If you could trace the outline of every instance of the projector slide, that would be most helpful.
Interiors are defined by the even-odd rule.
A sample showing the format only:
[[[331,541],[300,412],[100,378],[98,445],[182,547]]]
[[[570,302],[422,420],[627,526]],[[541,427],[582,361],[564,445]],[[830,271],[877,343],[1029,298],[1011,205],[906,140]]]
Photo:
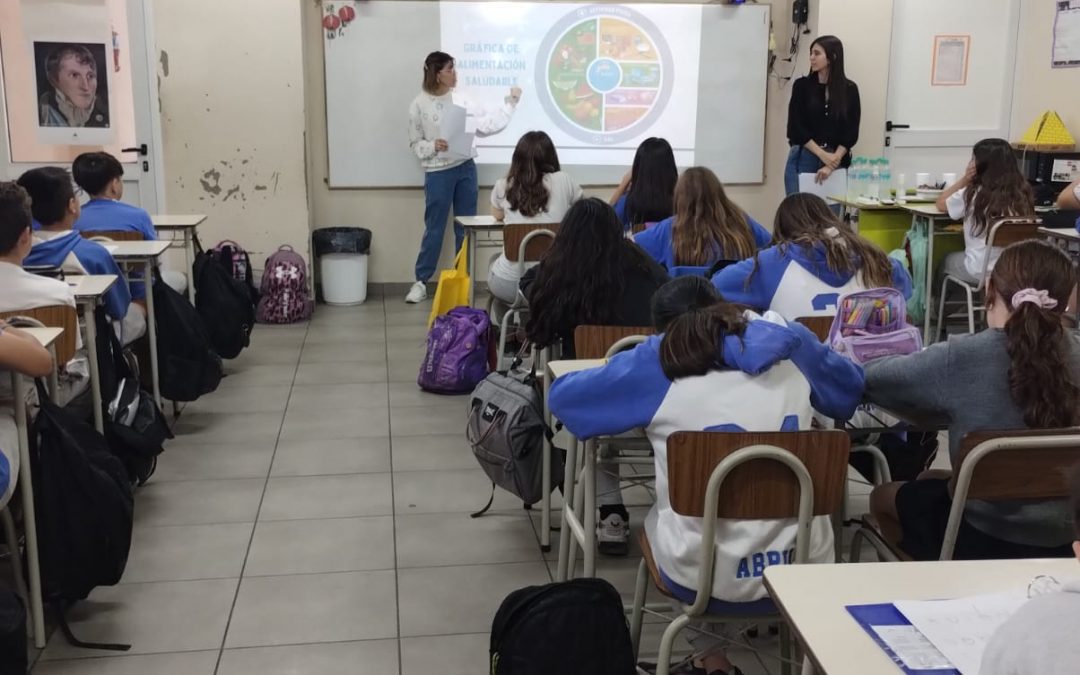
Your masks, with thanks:
[[[478,163],[508,164],[518,137],[528,130],[544,130],[552,137],[563,163],[573,165],[630,165],[637,145],[648,136],[664,136],[673,146],[679,166],[693,166],[698,104],[699,51],[701,36],[701,6],[688,5],[637,4],[633,5],[506,2],[440,2],[441,49],[455,57],[459,90],[486,106],[499,105],[511,86],[521,87],[524,93],[511,124],[497,135],[477,139]]]

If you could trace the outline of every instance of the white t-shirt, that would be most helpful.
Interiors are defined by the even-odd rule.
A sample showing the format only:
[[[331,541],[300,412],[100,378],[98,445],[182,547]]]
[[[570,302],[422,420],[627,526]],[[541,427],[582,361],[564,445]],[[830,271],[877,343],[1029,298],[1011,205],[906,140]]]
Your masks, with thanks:
[[[0,296],[0,312],[5,312],[64,304],[74,307],[76,303],[71,288],[63,281],[29,273],[19,266],[5,262],[0,262],[0,289],[4,289]]]
[[[968,273],[975,279],[982,279],[984,260],[988,253],[987,238],[989,234],[989,223],[986,230],[979,236],[973,235],[974,219],[972,214],[967,212],[965,205],[965,195],[967,188],[962,188],[948,197],[946,201],[947,210],[950,217],[956,220],[963,220],[963,231],[965,243],[965,267]],[[1001,251],[1001,247],[994,247],[989,251],[990,261],[987,271],[992,270]]]
[[[494,185],[491,195],[491,202],[493,206],[504,211],[504,223],[549,223],[560,222],[571,206],[583,196],[583,191],[570,175],[562,171],[544,174],[542,181],[550,193],[546,209],[535,216],[527,217],[514,210],[507,199],[507,178],[500,178]]]

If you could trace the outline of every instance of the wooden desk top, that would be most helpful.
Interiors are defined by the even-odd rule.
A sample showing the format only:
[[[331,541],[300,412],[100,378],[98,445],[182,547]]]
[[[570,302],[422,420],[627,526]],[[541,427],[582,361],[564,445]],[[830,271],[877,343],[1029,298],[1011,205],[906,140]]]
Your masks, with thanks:
[[[455,217],[455,221],[463,227],[469,229],[501,229],[505,223],[497,220],[492,215],[479,215],[475,216],[465,216]]]
[[[28,327],[19,329],[29,334],[35,338],[43,347],[48,347],[56,341],[64,332],[62,328],[54,327]]]
[[[848,605],[886,603],[902,600],[945,599],[1026,588],[1037,575],[1050,575],[1061,580],[1080,576],[1080,566],[1075,559],[1019,560],[784,565],[766,567],[764,578],[770,595],[790,622],[821,672],[831,675],[895,675],[901,671],[844,608]]]
[[[128,259],[133,260],[158,257],[172,246],[172,242],[160,240],[144,241],[127,241],[101,242],[114,258],[119,260]]]
[[[77,300],[91,299],[95,299],[105,294],[118,280],[118,275],[106,274],[108,275],[71,275],[66,277],[66,281],[71,288]]]
[[[163,230],[171,230],[194,229],[206,220],[207,216],[203,214],[157,214],[151,216],[152,223],[156,229]]]
[[[605,365],[606,359],[578,359],[576,360],[567,360],[553,361],[548,363],[548,370],[553,380],[558,378],[566,374],[598,367]]]

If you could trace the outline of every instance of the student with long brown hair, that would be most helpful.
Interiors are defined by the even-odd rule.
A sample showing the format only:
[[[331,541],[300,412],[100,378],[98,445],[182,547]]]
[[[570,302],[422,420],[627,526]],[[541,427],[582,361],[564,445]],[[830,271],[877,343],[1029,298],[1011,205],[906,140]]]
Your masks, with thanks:
[[[713,278],[714,285],[730,301],[761,309],[774,310],[787,319],[835,314],[837,301],[841,295],[870,288],[895,287],[907,297],[911,295],[911,278],[905,267],[898,261],[891,259],[875,244],[857,234],[838,218],[821,198],[807,193],[796,193],[782,200],[775,217],[772,246],[759,252],[756,256],[721,270]]]
[[[769,312],[762,317],[725,301],[703,276],[684,276],[671,281],[654,294],[652,306],[654,326],[661,333],[631,350],[614,356],[602,367],[559,377],[550,388],[549,403],[552,413],[579,439],[644,428],[654,450],[656,502],[643,523],[658,567],[674,597],[683,602],[694,602],[699,578],[698,562],[702,545],[716,548],[709,610],[714,613],[747,611],[767,601],[762,579],[765,566],[785,563],[784,552],[794,547],[797,525],[794,519],[746,521],[718,520],[715,541],[702,541],[702,519],[678,515],[671,507],[668,489],[667,438],[675,430],[790,431],[810,428],[813,409],[833,418],[848,419],[858,403],[863,385],[861,369],[820,343],[806,328]],[[697,653],[697,668],[710,675],[739,673],[724,654],[722,641],[692,632],[687,634]],[[833,562],[833,537],[827,516],[815,518],[809,533],[811,562]]]
[[[943,265],[944,272],[973,284],[980,283],[986,258],[990,256],[990,269],[1000,253],[998,246],[988,251],[988,237],[994,221],[1009,217],[1034,217],[1034,197],[1030,185],[1019,169],[1018,162],[1012,147],[1006,139],[983,139],[974,145],[972,157],[962,178],[943,192],[936,202],[937,207],[957,220],[962,220],[965,243],[965,251],[948,254]]]
[[[742,260],[754,255],[758,248],[769,243],[771,234],[729,199],[720,180],[711,170],[705,167],[695,167],[685,170],[676,183],[673,202],[675,215],[636,235],[634,240],[659,263],[671,271],[676,267],[708,267],[720,260]]]
[[[493,187],[491,195],[492,214],[499,220],[506,223],[559,223],[572,204],[582,197],[583,191],[570,175],[562,171],[556,149],[548,134],[542,131],[529,131],[520,138],[514,151],[507,176],[498,180]],[[516,298],[520,281],[516,266],[501,254],[493,263],[489,272],[489,289],[494,296],[507,303],[513,303]]]
[[[1031,240],[1015,244],[1003,249],[986,288],[988,329],[972,335],[956,335],[917,354],[879,359],[866,366],[866,400],[903,415],[948,420],[951,464],[956,469],[961,439],[970,432],[991,429],[1042,429],[1080,425],[1080,339],[1060,323],[1077,278],[1069,255],[1044,242]],[[1072,539],[1068,513],[1063,501],[992,503],[971,501],[966,508],[955,551],[957,559],[1068,556]],[[871,494],[871,507],[885,535],[911,557],[927,560],[938,558],[951,505],[948,477],[926,476],[919,480],[880,486]]]

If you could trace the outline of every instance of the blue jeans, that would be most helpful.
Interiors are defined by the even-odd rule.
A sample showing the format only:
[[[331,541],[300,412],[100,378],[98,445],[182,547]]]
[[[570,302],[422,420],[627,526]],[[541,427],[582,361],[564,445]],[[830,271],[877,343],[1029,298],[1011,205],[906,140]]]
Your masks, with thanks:
[[[415,274],[417,281],[427,282],[434,274],[442,248],[447,218],[452,207],[455,216],[471,216],[477,214],[478,188],[477,168],[472,159],[463,164],[449,169],[427,172],[425,176],[425,229],[415,267]],[[464,229],[454,223],[455,250],[460,250],[464,237]]]
[[[818,157],[802,146],[791,146],[784,173],[785,194],[789,195],[799,192],[799,173],[815,173],[824,165]]]

